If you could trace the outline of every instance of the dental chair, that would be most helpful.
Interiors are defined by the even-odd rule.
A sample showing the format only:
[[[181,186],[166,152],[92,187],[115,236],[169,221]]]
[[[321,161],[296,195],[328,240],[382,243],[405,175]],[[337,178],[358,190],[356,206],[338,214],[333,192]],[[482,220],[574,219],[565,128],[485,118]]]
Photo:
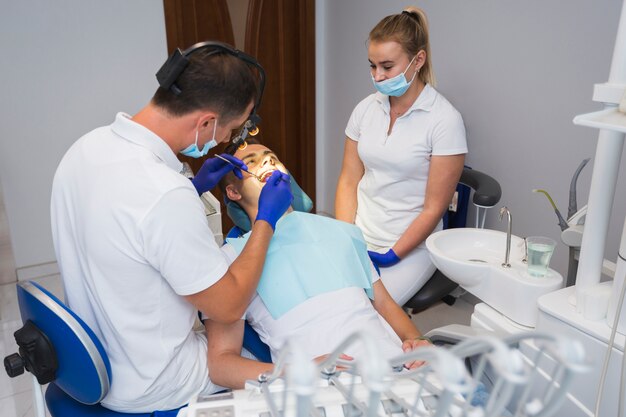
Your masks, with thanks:
[[[487,209],[494,207],[499,201],[501,196],[501,188],[498,182],[490,176],[480,171],[464,167],[457,189],[458,196],[456,209],[448,211],[444,217],[444,228],[466,227],[467,208],[471,192],[473,191],[472,201],[476,208],[475,228],[484,228]],[[456,299],[448,295],[457,288],[458,284],[450,280],[437,269],[426,283],[402,308],[414,314],[424,310],[443,299],[447,303],[451,305]],[[269,348],[260,339],[257,333],[245,322],[243,346],[261,361],[266,362],[272,362]],[[226,212],[236,225],[227,233],[227,238],[235,238],[241,236],[251,229],[251,224],[245,212],[237,205],[225,200]],[[313,205],[311,200],[293,179],[292,181],[292,192],[294,196],[292,207],[297,211],[310,211]]]
[[[17,283],[18,304],[24,326],[14,333],[20,351],[4,358],[5,370],[10,377],[15,377],[27,370],[32,374],[36,417],[45,417],[45,412],[42,385],[49,384],[44,397],[51,417],[73,416],[126,417],[175,416],[179,410],[157,411],[150,413],[135,413],[131,414],[114,412],[98,404],[106,396],[112,382],[110,364],[103,346],[91,329],[61,301],[37,283],[30,281]]]

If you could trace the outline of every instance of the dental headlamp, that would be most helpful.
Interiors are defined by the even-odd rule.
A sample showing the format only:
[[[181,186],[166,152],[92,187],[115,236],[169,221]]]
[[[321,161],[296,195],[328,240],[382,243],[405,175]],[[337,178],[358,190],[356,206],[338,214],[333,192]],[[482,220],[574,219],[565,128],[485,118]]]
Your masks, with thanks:
[[[155,75],[161,87],[170,91],[176,95],[180,95],[182,91],[175,82],[189,64],[189,56],[197,51],[205,49],[211,49],[206,56],[222,53],[226,53],[234,56],[253,66],[258,70],[259,76],[259,80],[258,91],[255,103],[248,118],[244,123],[240,132],[231,139],[232,143],[238,146],[245,141],[248,135],[255,136],[259,131],[258,125],[261,121],[261,117],[256,113],[260,105],[265,85],[265,71],[255,58],[224,43],[212,41],[207,41],[194,44],[183,52],[178,47],[159,70]]]

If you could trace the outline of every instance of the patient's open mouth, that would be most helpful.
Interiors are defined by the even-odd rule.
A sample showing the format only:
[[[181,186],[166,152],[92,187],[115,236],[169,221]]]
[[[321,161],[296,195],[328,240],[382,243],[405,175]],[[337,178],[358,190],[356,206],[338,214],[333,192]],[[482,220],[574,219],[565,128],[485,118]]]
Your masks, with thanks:
[[[268,181],[268,180],[271,175],[275,170],[270,170],[268,171],[267,171],[260,176],[260,181],[264,183]]]

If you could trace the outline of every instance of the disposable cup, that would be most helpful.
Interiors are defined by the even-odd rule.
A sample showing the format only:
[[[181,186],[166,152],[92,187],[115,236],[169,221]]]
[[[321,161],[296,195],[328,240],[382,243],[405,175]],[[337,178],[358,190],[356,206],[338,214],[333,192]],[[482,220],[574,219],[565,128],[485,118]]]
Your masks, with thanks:
[[[546,237],[534,236],[527,238],[527,270],[530,275],[536,277],[544,277],[547,273],[552,255],[556,246],[556,242],[552,239]]]

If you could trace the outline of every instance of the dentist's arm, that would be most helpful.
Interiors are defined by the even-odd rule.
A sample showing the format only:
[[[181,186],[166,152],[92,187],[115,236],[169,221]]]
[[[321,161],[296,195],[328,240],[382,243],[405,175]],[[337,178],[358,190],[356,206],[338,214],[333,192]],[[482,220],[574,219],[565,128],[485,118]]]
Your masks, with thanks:
[[[205,325],[207,333],[208,347],[208,366],[211,382],[224,387],[235,389],[243,388],[246,380],[256,380],[259,374],[266,372],[270,372],[274,365],[244,358],[241,356],[244,328],[244,319],[232,324],[223,324],[215,322],[211,320],[206,320]]]
[[[247,169],[247,166],[239,159],[231,155],[221,153],[220,158],[216,157],[210,158],[205,161],[193,179],[191,180],[199,195],[214,188],[225,175],[232,171],[239,179],[242,179],[242,174],[240,168]]]
[[[259,214],[252,228],[252,232],[242,252],[230,266],[225,275],[213,285],[198,293],[186,296],[186,299],[209,318],[215,321],[225,323],[234,323],[242,317],[257,287],[263,268],[267,251],[276,223],[289,207],[293,198],[291,191],[289,177],[279,171],[275,171],[262,189],[259,199]]]
[[[345,141],[343,163],[337,186],[335,201],[335,218],[350,223],[354,223],[357,209],[357,186],[364,174],[364,166],[358,155],[357,146],[357,142],[347,137]]]

